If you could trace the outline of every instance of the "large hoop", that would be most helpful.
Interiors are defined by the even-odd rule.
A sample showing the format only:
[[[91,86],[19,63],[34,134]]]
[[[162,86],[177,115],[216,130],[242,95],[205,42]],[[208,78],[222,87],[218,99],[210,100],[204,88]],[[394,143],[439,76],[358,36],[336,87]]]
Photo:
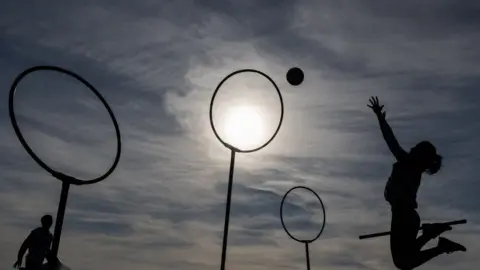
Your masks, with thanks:
[[[284,108],[283,99],[280,91],[278,87],[275,83],[269,76],[262,72],[254,69],[241,69],[243,70],[238,70],[228,75],[219,83],[214,92],[211,100],[210,107],[210,111],[209,113],[211,126],[216,137],[224,146],[232,150],[232,151],[244,153],[249,153],[257,151],[265,147],[275,138],[279,131],[283,120]],[[263,144],[258,147],[252,149],[246,150],[240,149],[225,142],[219,135],[217,131],[213,122],[213,107],[214,101],[218,91],[225,82],[231,77],[240,73],[244,73],[249,72],[256,73],[264,77],[271,82],[271,83],[275,88],[280,100],[281,108],[281,113],[279,122],[277,128],[274,133],[269,140],[268,140]]]
[[[115,169],[119,161],[121,153],[121,139],[119,127],[116,119],[110,107],[106,101],[96,88],[80,76],[73,72],[56,66],[33,66],[35,67],[28,68],[16,77],[10,89],[9,96],[9,113],[12,125],[15,131],[17,137],[24,148],[37,164],[58,179],[76,185],[84,185],[96,183],[101,181],[108,177]],[[82,83],[98,97],[107,110],[110,117],[114,125],[117,139],[117,152],[113,163],[106,173],[96,178],[88,180],[78,179],[54,170],[51,168],[38,157],[29,146],[22,134],[18,125],[14,109],[14,98],[17,86],[21,80],[31,73],[42,70],[47,71],[53,71],[69,75]]]

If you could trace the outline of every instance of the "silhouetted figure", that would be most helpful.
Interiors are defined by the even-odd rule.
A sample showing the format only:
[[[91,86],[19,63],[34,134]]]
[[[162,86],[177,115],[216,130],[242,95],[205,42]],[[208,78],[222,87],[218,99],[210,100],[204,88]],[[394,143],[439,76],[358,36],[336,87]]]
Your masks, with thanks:
[[[430,174],[434,174],[438,172],[441,166],[442,161],[442,157],[436,153],[436,149],[429,141],[423,141],[419,143],[414,147],[408,153],[402,149],[395,137],[392,130],[385,119],[386,113],[382,111],[384,106],[380,105],[377,97],[372,97],[368,106],[374,111],[378,119],[384,139],[397,161],[393,166],[393,170],[385,188],[384,196],[391,206],[392,217],[391,224],[390,244],[393,261],[396,267],[402,270],[411,270],[421,265],[440,254],[458,251],[466,251],[465,247],[459,244],[442,237],[439,238],[437,247],[425,250],[421,250],[424,245],[430,240],[435,238],[447,230],[451,230],[451,226],[442,224],[425,224],[423,234],[417,238],[417,236],[420,226],[420,218],[416,210],[417,206],[416,197],[418,189],[420,185],[422,173],[426,172]]]
[[[14,267],[18,269],[21,267],[22,261],[26,251],[28,250],[28,253],[26,257],[25,270],[34,270],[41,269],[44,259],[46,259],[49,253],[53,237],[49,230],[53,223],[53,219],[51,215],[46,215],[41,218],[41,224],[42,226],[33,230],[23,243],[18,253],[17,261],[15,262]]]

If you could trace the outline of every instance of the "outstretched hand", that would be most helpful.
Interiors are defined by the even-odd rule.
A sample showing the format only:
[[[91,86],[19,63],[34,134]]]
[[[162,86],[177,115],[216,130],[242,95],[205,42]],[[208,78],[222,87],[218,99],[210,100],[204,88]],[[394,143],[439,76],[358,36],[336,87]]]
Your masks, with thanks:
[[[378,98],[378,97],[374,96],[376,97],[372,97],[368,100],[370,101],[370,105],[367,105],[368,107],[372,109],[377,116],[377,117],[381,117],[385,118],[387,112],[383,111],[384,105],[380,105]]]

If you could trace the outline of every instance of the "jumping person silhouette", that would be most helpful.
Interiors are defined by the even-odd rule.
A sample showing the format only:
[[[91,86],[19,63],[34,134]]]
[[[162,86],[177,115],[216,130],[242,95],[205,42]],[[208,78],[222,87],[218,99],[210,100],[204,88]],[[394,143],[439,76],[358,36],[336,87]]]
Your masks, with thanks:
[[[416,210],[417,206],[416,198],[418,189],[420,185],[422,173],[434,174],[438,172],[441,166],[442,157],[436,153],[436,149],[429,141],[422,141],[412,148],[409,153],[402,149],[395,137],[392,130],[386,120],[386,114],[383,110],[384,106],[380,104],[377,97],[372,97],[368,106],[373,110],[378,119],[383,136],[390,150],[398,161],[393,165],[393,169],[385,188],[384,196],[391,206],[392,217],[391,224],[390,245],[393,262],[398,269],[405,270],[411,270],[421,265],[439,255],[445,253],[451,253],[457,251],[466,251],[466,247],[440,236],[437,247],[425,250],[421,248],[429,241],[435,238],[444,232],[452,229],[449,225],[439,224],[424,224],[423,234],[417,238],[417,236],[420,226],[420,218]]]
[[[49,230],[53,222],[53,218],[49,215],[46,215],[41,218],[41,226],[33,230],[30,234],[25,240],[21,246],[19,250],[17,260],[13,267],[18,269],[21,267],[22,261],[26,251],[28,250],[28,253],[26,257],[25,270],[34,270],[41,269],[43,262],[47,257],[49,252],[53,237]]]

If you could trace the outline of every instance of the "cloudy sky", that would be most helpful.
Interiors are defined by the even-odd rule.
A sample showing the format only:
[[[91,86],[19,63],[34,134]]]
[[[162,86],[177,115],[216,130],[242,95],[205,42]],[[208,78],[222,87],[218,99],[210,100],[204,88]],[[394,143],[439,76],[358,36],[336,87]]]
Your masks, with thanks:
[[[296,1],[150,1],[103,0],[67,1],[25,1],[3,0],[0,5],[0,87],[3,91],[0,104],[1,165],[0,188],[0,269],[8,269],[14,263],[19,246],[44,213],[56,213],[61,184],[46,173],[29,157],[16,138],[8,116],[8,91],[14,78],[23,70],[35,65],[54,65],[72,70],[85,78],[103,94],[114,111],[120,125],[123,146],[121,160],[115,172],[102,183],[71,188],[59,257],[74,270],[127,269],[161,269],[202,270],[219,268],[230,152],[216,140],[209,123],[209,105],[214,89],[223,77],[238,69],[251,68],[260,70],[272,77],[283,94],[285,114],[280,132],[270,145],[258,152],[237,155],[234,180],[227,269],[306,269],[304,247],[288,238],[282,228],[279,217],[280,202],[286,191],[297,185],[309,186],[320,195],[326,207],[327,223],[323,235],[310,246],[312,269],[394,269],[390,256],[388,237],[359,241],[357,235],[389,229],[390,211],[383,197],[383,189],[394,161],[382,138],[375,117],[366,105],[370,96],[377,94],[386,107],[388,119],[404,148],[408,149],[421,140],[431,140],[444,157],[445,166],[439,175],[425,176],[418,197],[420,215],[427,222],[468,219],[468,224],[457,227],[446,236],[465,245],[469,252],[440,257],[424,265],[421,269],[479,269],[480,223],[476,166],[480,161],[479,116],[480,2],[467,0],[346,1],[342,0]],[[111,165],[115,152],[114,130],[106,111],[95,97],[74,80],[49,72],[33,73],[20,83],[15,101],[17,117],[27,140],[38,155],[54,168],[78,177],[92,178],[101,174]],[[246,74],[237,77],[222,89],[214,109],[219,120],[223,111],[247,100],[264,115],[263,134],[268,137],[278,120],[280,108],[274,88],[258,75]],[[287,198],[285,216],[288,227],[297,235],[312,235],[322,222],[318,204],[310,194],[297,192]],[[284,74],[293,66],[302,67],[306,80],[297,88],[288,84]],[[216,122],[221,130],[228,118]]]

